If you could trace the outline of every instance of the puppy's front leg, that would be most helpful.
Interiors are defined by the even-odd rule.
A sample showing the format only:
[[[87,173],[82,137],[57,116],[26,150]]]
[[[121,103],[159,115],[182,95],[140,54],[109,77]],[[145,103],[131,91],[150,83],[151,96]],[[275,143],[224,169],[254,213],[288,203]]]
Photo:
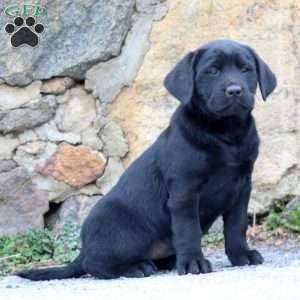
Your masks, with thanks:
[[[176,265],[179,275],[183,275],[189,273],[195,274],[212,272],[212,270],[210,262],[204,258],[201,247],[202,230],[200,226],[197,195],[192,193],[177,194],[177,193],[169,198],[168,206],[171,215],[172,229],[172,237],[173,243],[176,253]]]
[[[249,182],[243,190],[239,198],[233,207],[227,212],[223,215],[224,225],[225,247],[225,251],[227,255],[233,266],[253,265],[262,264],[263,262],[263,258],[260,253],[256,250],[250,250],[246,238],[246,233],[248,225],[247,209],[251,191],[251,183]]]

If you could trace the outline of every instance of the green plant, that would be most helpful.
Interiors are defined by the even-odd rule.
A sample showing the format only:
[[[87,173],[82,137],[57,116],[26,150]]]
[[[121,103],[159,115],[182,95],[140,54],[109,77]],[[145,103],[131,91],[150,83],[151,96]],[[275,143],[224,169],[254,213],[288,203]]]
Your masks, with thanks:
[[[224,237],[223,233],[216,232],[205,234],[202,241],[203,245],[217,245],[221,243],[224,239]]]
[[[79,252],[80,238],[80,227],[76,224],[69,220],[67,220],[64,224],[63,228],[62,229],[57,236],[55,240],[54,247],[55,249],[53,258],[55,262],[59,263],[63,263],[71,261],[78,253]]]
[[[300,232],[300,204],[299,206],[292,210],[288,211],[288,213],[283,215],[282,225],[289,229],[293,231]]]
[[[79,226],[69,221],[67,221],[59,232],[56,234],[48,229],[38,229],[32,230],[25,234],[20,234],[0,237],[0,273],[6,273],[13,272],[20,268],[29,267],[36,265],[45,265],[69,262],[77,254],[80,245],[79,240]]]
[[[281,226],[281,213],[276,213],[278,212],[271,211],[268,216],[266,222],[266,226],[268,230],[274,230],[280,226]]]
[[[36,230],[32,230],[26,234],[0,237],[0,269],[6,272],[14,271],[15,267],[19,265],[25,265],[33,262],[38,263],[44,261],[50,260],[52,256],[54,251],[53,244],[54,241],[52,233],[46,229],[40,229]]]
[[[297,232],[300,232],[300,204],[288,209],[283,203],[277,202],[271,210],[268,216],[266,221],[267,229],[272,230],[273,230],[281,226],[289,230]]]

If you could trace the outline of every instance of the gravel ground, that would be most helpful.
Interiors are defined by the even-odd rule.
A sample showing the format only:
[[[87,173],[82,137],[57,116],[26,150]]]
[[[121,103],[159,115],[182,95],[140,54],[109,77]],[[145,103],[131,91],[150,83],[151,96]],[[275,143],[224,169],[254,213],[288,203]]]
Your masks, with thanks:
[[[207,256],[213,264],[215,272],[204,275],[197,275],[177,276],[175,272],[161,273],[151,277],[142,279],[127,279],[123,278],[108,281],[89,278],[43,282],[32,282],[12,276],[0,278],[0,300],[31,300],[40,299],[44,300],[61,299],[67,300],[71,299],[85,299],[89,300],[98,299],[112,300],[123,299],[138,300],[171,299],[203,299],[212,300],[216,299],[229,300],[245,300],[249,299],[276,300],[300,300],[300,246],[290,244],[279,247],[261,245],[257,247],[265,257],[265,264],[257,267],[251,266],[240,268],[230,268],[222,249],[206,249]]]

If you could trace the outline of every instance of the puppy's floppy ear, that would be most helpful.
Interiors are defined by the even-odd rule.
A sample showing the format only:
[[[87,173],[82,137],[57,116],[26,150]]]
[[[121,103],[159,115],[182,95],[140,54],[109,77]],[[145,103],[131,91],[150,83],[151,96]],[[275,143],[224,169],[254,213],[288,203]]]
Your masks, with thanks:
[[[248,47],[254,58],[256,66],[258,77],[258,81],[261,92],[262,97],[264,101],[265,101],[270,94],[271,94],[276,87],[277,83],[276,77],[269,67],[258,55],[254,50]]]
[[[191,52],[184,57],[174,68],[166,77],[164,81],[164,84],[167,90],[177,99],[184,104],[188,103],[192,99],[194,91],[194,87],[195,67],[196,61],[199,56],[199,50],[195,51],[196,52]]]

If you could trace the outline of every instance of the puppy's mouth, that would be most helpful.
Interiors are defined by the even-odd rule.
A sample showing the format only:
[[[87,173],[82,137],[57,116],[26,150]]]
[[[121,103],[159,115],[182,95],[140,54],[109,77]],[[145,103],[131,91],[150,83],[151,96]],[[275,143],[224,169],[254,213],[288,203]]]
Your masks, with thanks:
[[[209,101],[209,109],[214,113],[219,116],[227,116],[232,115],[239,114],[246,111],[249,111],[253,110],[254,106],[252,104],[248,103],[244,100],[239,98],[235,99],[234,99],[225,105],[221,107],[214,104],[214,100]]]
[[[236,99],[236,103],[245,108],[249,110],[253,110],[254,109],[254,105],[246,102],[247,101],[243,101],[243,99],[238,99],[240,98]]]

